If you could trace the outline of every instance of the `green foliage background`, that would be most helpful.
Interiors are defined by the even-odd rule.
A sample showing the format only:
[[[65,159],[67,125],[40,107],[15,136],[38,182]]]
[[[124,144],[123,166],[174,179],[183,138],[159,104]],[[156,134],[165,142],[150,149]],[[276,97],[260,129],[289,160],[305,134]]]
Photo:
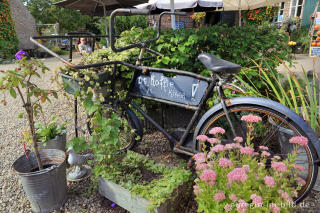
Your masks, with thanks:
[[[18,48],[18,39],[16,34],[15,29],[14,23],[12,18],[9,4],[8,0],[4,0],[0,2],[0,50],[2,50],[5,58],[11,58],[17,52]]]

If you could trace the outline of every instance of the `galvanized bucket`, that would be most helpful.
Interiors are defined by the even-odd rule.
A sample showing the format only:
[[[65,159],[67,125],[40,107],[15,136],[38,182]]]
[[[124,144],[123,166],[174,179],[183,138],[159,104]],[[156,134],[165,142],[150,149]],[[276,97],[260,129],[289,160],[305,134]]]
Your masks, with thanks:
[[[13,163],[12,167],[19,177],[22,183],[25,192],[30,202],[33,211],[43,213],[50,212],[61,207],[67,199],[67,192],[66,169],[66,155],[63,151],[55,149],[45,149],[40,151],[40,157],[45,169],[38,171],[38,165],[36,159],[35,153],[29,153],[27,158],[25,154],[19,158]]]
[[[54,139],[47,141],[45,146],[40,142],[38,143],[38,147],[42,149],[57,149],[61,150],[65,152],[66,150],[66,132],[62,134],[55,137]]]

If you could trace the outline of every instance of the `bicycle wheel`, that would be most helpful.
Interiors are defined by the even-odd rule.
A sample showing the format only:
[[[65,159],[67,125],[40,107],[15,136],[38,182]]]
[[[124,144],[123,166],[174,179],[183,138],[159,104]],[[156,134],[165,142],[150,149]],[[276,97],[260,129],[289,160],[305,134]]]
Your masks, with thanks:
[[[139,121],[135,114],[130,110],[132,109],[126,108],[121,110],[112,108],[108,104],[104,104],[104,107],[108,109],[109,112],[113,113],[117,113],[120,118],[121,122],[120,131],[118,136],[119,136],[121,142],[121,146],[119,150],[120,151],[124,151],[129,150],[133,148],[137,142],[141,141],[143,135],[143,131]],[[90,136],[92,133],[92,125],[90,116],[88,116],[88,119],[87,126]],[[104,116],[110,116],[110,113],[108,113]]]
[[[286,115],[266,107],[247,104],[232,106],[228,108],[231,121],[238,136],[240,136],[246,139],[246,123],[240,119],[243,115],[252,114],[262,117],[262,125],[258,125],[262,129],[257,128],[253,141],[255,149],[260,145],[267,146],[271,152],[272,156],[277,155],[284,159],[285,159],[287,155],[293,151],[293,144],[289,143],[289,139],[294,136],[303,136],[307,137],[305,131],[299,124],[287,119]],[[299,173],[299,176],[305,180],[306,184],[302,187],[294,201],[297,202],[301,201],[308,193],[312,188],[315,183],[317,177],[318,171],[317,165],[313,162],[318,158],[316,152],[310,138],[308,136],[309,141],[308,146],[300,148],[297,158],[295,163],[305,168],[305,172]],[[226,132],[222,139],[222,143],[231,143],[234,137],[227,121],[226,115],[223,110],[221,110],[210,117],[202,126],[199,133],[201,134],[209,135],[209,130],[214,127],[220,127],[225,128]],[[200,150],[200,146],[198,142],[197,149]]]

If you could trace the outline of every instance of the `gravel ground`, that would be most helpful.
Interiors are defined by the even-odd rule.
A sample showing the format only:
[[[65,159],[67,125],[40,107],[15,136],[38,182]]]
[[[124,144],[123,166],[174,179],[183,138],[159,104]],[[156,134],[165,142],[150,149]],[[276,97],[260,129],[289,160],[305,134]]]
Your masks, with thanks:
[[[0,116],[1,120],[0,129],[0,148],[1,152],[0,157],[0,212],[31,212],[30,205],[26,197],[21,184],[17,177],[11,169],[11,165],[17,158],[23,154],[20,138],[22,130],[27,129],[27,121],[23,119],[18,119],[17,114],[23,110],[20,100],[14,100],[8,97],[7,99],[8,105],[5,107],[0,105]],[[55,212],[92,212],[121,213],[126,213],[127,211],[119,207],[111,207],[112,202],[99,195],[95,190],[90,190],[92,185],[90,179],[75,183],[68,183],[68,199],[66,203],[61,209]],[[176,159],[175,155],[169,152],[169,145],[164,145],[166,141],[162,135],[158,133],[150,133],[145,136],[142,143],[135,150],[145,154],[150,154],[158,161],[167,163]],[[59,93],[59,99],[53,100],[51,104],[45,104],[44,110],[47,120],[53,113],[62,120],[70,122],[67,128],[68,132],[67,139],[74,137],[73,122],[73,107],[72,102],[73,100],[71,96],[65,97]],[[304,201],[304,207],[295,212],[320,212],[320,193],[313,191]],[[52,71],[44,76],[41,80],[37,82],[41,87],[51,89],[56,89],[55,83],[51,83],[50,79],[53,75],[53,70],[62,64],[53,58],[45,59],[45,63]],[[183,212],[190,213],[196,212],[196,205],[192,198],[186,208]],[[15,65],[0,65],[0,70],[13,69]],[[80,119],[80,123],[84,124],[84,119]]]

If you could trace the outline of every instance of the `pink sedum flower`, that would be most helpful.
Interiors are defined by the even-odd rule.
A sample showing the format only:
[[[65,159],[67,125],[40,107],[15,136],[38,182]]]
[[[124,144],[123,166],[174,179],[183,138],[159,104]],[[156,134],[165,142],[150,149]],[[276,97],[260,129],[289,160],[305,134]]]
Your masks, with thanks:
[[[236,202],[238,199],[236,195],[235,194],[231,194],[230,196],[229,194],[229,199],[233,201],[234,202]]]
[[[292,202],[293,200],[289,195],[287,192],[283,192],[281,193],[280,193],[283,199],[287,201],[288,202]]]
[[[255,194],[253,194],[249,197],[252,199],[252,203],[256,206],[254,207],[261,207],[262,205],[262,197],[259,196]]]
[[[304,167],[300,165],[294,164],[296,165],[293,165],[294,168],[302,172],[306,171],[305,170],[305,167]]]
[[[194,187],[193,185],[194,193],[197,197],[199,194],[200,186],[196,185],[194,185]]]
[[[224,145],[219,144],[217,145],[213,147],[212,147],[210,151],[213,152],[221,152],[225,150],[225,149]]]
[[[241,137],[235,137],[233,140],[238,143],[239,143],[243,142],[243,138]]]
[[[214,145],[212,144],[218,144],[221,142],[216,138],[208,138],[207,140],[210,144]]]
[[[270,153],[266,151],[262,151],[262,154],[261,152],[262,156],[267,157],[271,156],[270,155]]]
[[[200,177],[200,179],[204,181],[208,184],[210,185],[214,185],[215,183],[215,182],[217,175],[213,170],[207,170],[209,169],[205,170],[204,170]]]
[[[250,147],[244,147],[240,148],[240,153],[242,154],[253,155],[254,153],[254,149]]]
[[[246,212],[248,207],[248,203],[245,202],[247,201],[245,201],[241,199],[240,199],[237,204],[236,207],[237,207],[237,211],[241,213],[245,213]]]
[[[268,147],[264,146],[259,146],[260,151],[261,150],[266,150],[264,151],[268,150]]]
[[[208,168],[208,165],[205,163],[199,163],[201,164],[196,164],[196,169],[197,171],[202,170],[204,170]]]
[[[244,121],[252,123],[256,123],[263,120],[262,119],[261,117],[250,114],[248,115],[243,116],[242,115],[241,120]]]
[[[232,207],[233,208],[231,204],[227,203],[224,208],[225,211],[228,212],[232,211]]]
[[[291,138],[290,138],[289,142],[294,144],[298,144],[302,146],[307,146],[308,142],[308,139],[306,137],[302,136],[296,136]]]
[[[229,160],[225,158],[220,158],[219,160],[219,164],[218,165],[222,167],[234,166],[233,165],[233,163]]]
[[[248,178],[247,174],[245,173],[245,169],[241,168],[236,168],[234,169],[230,172],[227,174],[228,181],[230,182],[237,181],[241,182],[245,182]]]
[[[214,196],[214,200],[218,202],[224,200],[226,197],[223,191],[219,190],[218,193],[217,192]]]
[[[243,165],[243,167],[242,168],[246,171],[244,172],[249,172],[250,168],[250,166],[248,165]]]
[[[216,127],[212,128],[209,132],[209,134],[215,135],[218,134],[225,134],[225,130],[223,128],[219,127]]]
[[[207,139],[209,138],[205,135],[198,135],[196,138],[196,140],[205,141],[209,140]]]
[[[198,153],[194,155],[193,158],[195,159],[196,163],[197,164],[198,164],[206,162],[206,157],[204,153]]]
[[[264,179],[266,185],[270,187],[273,187],[275,185],[275,181],[273,177],[271,176],[266,176]]]
[[[265,167],[265,164],[263,162],[259,162],[258,165],[262,167]]]
[[[280,207],[279,207],[275,204],[271,204],[270,206],[270,210],[271,209],[273,213],[280,213]]]
[[[272,162],[271,165],[271,167],[275,169],[277,171],[282,172],[286,172],[287,170],[287,169],[286,165],[282,162]]]
[[[301,186],[304,186],[306,184],[305,180],[300,177],[297,177],[298,184]]]

